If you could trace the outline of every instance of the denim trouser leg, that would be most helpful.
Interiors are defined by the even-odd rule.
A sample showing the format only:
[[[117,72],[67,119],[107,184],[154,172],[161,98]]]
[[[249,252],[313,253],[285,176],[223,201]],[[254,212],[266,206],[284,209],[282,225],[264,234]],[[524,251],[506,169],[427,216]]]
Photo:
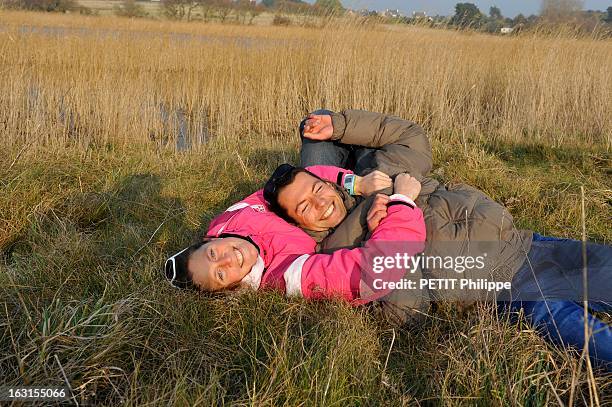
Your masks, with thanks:
[[[301,167],[306,167],[316,165],[329,165],[344,168],[346,168],[348,164],[350,153],[349,149],[330,141],[316,141],[308,139],[302,137],[302,144],[300,152]]]
[[[358,175],[365,175],[375,168],[375,149],[353,146],[330,141],[316,141],[301,137],[302,143],[300,154],[301,167],[317,165],[329,165],[351,170]]]
[[[584,327],[584,309],[581,305],[583,292],[582,279],[582,242],[566,239],[557,239],[534,234],[534,240],[526,262],[513,280],[513,301],[509,307],[515,311],[522,309],[528,321],[554,343],[571,346],[581,351],[585,344]],[[587,243],[587,267],[589,302],[589,310],[602,311],[612,311],[612,246]],[[609,325],[588,313],[586,322],[592,331],[589,341],[589,354],[594,364],[612,370],[612,329]]]
[[[316,165],[329,165],[352,170],[359,175],[363,175],[375,167],[375,158],[374,156],[376,149],[367,148],[359,146],[349,145],[333,141],[318,141],[307,139],[302,136],[306,118],[300,124],[299,128],[302,144],[300,152],[301,167]],[[322,109],[312,112],[312,114],[331,114],[329,110]]]
[[[307,139],[302,136],[306,119],[303,119],[299,127],[300,134],[302,143],[300,153],[301,166],[304,167],[316,165],[329,165],[344,168],[347,166],[350,153],[348,146],[342,146],[341,144],[330,141],[318,141]],[[328,114],[332,111],[322,109],[312,112],[312,114]]]
[[[579,351],[583,350],[585,342],[584,327],[584,308],[573,301],[534,301],[516,302],[511,305],[515,311],[522,309],[529,323],[535,327],[553,343],[564,346],[571,346]],[[589,354],[594,365],[604,367],[612,371],[612,328],[607,324],[589,313],[587,313],[587,324],[592,334],[589,339]]]
[[[376,161],[375,154],[377,149],[372,148],[360,147],[355,149],[353,154],[354,160],[354,165],[352,169],[356,174],[361,175],[367,174],[376,168]]]

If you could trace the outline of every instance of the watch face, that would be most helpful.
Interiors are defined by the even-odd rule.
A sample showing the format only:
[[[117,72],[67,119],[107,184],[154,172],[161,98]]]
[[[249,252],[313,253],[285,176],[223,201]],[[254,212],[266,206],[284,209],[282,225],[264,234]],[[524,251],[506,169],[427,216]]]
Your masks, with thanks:
[[[344,188],[347,189],[350,194],[353,195],[354,181],[355,179],[353,174],[349,174],[345,176],[344,183]]]

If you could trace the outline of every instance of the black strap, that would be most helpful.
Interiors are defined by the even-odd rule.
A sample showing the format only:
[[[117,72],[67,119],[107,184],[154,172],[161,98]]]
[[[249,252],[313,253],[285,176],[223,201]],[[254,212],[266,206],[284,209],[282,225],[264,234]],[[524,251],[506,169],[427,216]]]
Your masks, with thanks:
[[[396,205],[404,205],[409,207],[412,209],[416,208],[415,207],[414,205],[404,201],[399,200],[393,201],[386,205],[389,207]]]
[[[342,181],[344,174],[343,172],[339,172],[337,177],[337,181],[336,182],[339,186],[344,187],[344,184],[343,186]]]

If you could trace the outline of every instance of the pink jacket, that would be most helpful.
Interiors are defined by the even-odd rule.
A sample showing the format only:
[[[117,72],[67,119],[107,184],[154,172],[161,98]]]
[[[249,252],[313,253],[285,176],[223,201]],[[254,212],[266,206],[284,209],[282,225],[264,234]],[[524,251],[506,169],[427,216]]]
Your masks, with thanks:
[[[364,274],[372,273],[370,260],[374,255],[383,255],[385,245],[380,243],[405,241],[425,242],[425,226],[421,210],[405,196],[393,195],[391,201],[398,204],[389,205],[387,218],[383,219],[364,246],[352,249],[342,249],[330,254],[316,254],[316,242],[299,228],[288,223],[269,211],[263,197],[263,190],[259,190],[230,207],[211,222],[208,232],[208,236],[236,235],[248,238],[257,245],[265,268],[261,276],[256,278],[256,288],[273,288],[282,290],[288,295],[296,295],[308,298],[319,298],[337,296],[356,303],[368,302],[360,297],[360,286]],[[307,169],[324,179],[342,184],[344,176],[352,171],[330,166],[314,166]],[[411,255],[419,250],[413,249]]]

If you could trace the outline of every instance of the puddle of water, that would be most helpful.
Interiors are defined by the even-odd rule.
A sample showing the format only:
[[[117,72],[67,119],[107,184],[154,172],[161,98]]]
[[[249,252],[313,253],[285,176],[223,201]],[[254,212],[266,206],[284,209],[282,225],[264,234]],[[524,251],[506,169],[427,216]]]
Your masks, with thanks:
[[[307,45],[308,41],[293,39],[273,39],[242,37],[220,37],[182,33],[161,33],[145,31],[135,31],[104,29],[76,28],[45,26],[33,26],[23,25],[18,28],[19,33],[25,35],[43,35],[53,37],[66,37],[73,36],[84,37],[109,38],[116,39],[123,36],[135,39],[167,38],[173,41],[181,42],[198,41],[204,43],[235,44],[249,48],[276,47],[284,47],[297,44]],[[163,134],[177,134],[175,147],[179,151],[188,151],[195,145],[207,143],[210,137],[208,126],[208,119],[205,112],[195,113],[200,115],[197,119],[180,108],[169,110],[164,104],[159,103],[159,112],[162,123]],[[35,114],[45,114],[42,104],[42,91],[33,84],[28,90],[28,109]],[[57,117],[68,129],[69,134],[76,135],[77,131],[74,115],[65,107],[63,101],[59,101]],[[0,32],[7,32],[11,26],[0,24]]]
[[[177,108],[170,111],[164,104],[160,104],[159,109],[162,122],[162,128],[164,133],[170,133],[175,132],[177,136],[175,146],[177,151],[186,151],[191,150],[194,144],[205,144],[209,138],[209,132],[207,126],[207,120],[206,113],[202,112],[203,117],[196,120],[185,113],[183,109]]]
[[[208,126],[208,118],[205,110],[190,114],[183,109],[179,108],[168,108],[164,103],[160,103],[158,106],[161,123],[161,137],[157,139],[156,135],[152,133],[153,139],[164,140],[168,140],[167,135],[176,134],[176,138],[175,147],[177,151],[190,151],[194,146],[206,144],[210,137]],[[74,137],[78,136],[77,122],[74,113],[69,110],[62,98],[57,105],[56,116],[57,120],[65,126],[69,136]],[[31,114],[35,116],[45,116],[48,114],[43,107],[43,93],[39,87],[35,85],[30,85],[27,92],[28,96],[27,101],[28,109]],[[140,113],[134,112],[134,117]]]

